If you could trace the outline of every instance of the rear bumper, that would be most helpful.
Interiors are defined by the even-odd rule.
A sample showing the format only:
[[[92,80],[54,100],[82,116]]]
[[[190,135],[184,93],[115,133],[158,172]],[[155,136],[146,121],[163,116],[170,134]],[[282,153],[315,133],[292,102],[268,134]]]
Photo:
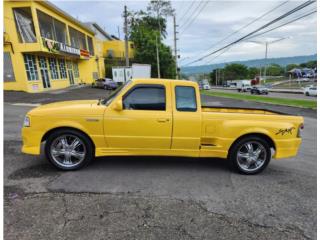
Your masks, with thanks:
[[[21,150],[23,153],[35,155],[39,155],[40,153],[41,140],[42,136],[40,132],[34,131],[33,131],[31,127],[23,127],[22,130],[22,142],[23,140],[22,150]]]
[[[292,138],[294,139],[278,140],[276,142],[276,152],[274,156],[274,158],[278,159],[281,158],[287,158],[296,156],[300,146],[302,139],[300,138]]]

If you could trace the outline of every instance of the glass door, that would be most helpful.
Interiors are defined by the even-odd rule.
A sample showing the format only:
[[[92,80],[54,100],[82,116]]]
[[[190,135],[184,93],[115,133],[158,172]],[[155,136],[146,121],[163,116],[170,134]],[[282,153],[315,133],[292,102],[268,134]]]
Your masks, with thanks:
[[[43,83],[43,88],[51,88],[51,85],[49,77],[47,64],[46,59],[45,57],[40,57],[40,56],[38,57],[40,69],[42,81]]]
[[[71,61],[67,61],[67,68],[70,84],[70,85],[74,85],[74,77],[72,67],[72,63]]]

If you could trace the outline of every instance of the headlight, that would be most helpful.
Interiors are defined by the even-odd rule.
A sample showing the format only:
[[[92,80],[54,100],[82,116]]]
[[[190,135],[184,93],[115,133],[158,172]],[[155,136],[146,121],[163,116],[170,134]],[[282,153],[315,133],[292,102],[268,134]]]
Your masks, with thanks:
[[[30,127],[30,117],[29,116],[25,116],[23,124],[24,127]]]

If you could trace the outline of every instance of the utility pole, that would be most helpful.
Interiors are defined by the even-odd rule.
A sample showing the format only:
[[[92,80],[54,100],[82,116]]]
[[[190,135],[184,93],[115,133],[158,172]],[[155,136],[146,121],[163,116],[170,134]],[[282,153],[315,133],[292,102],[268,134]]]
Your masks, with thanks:
[[[158,78],[161,78],[160,72],[160,68],[159,55],[158,42],[158,38],[156,34],[156,50],[157,64],[157,72]]]
[[[266,40],[265,45],[265,60],[264,75],[264,83],[266,80],[266,76],[267,68],[267,64],[268,50],[268,43]]]
[[[156,34],[156,47],[157,63],[157,72],[158,78],[161,78],[160,67],[159,51],[159,47],[158,38]],[[161,32],[160,17],[159,0],[157,0],[158,7],[157,8],[157,17],[158,23],[159,37],[160,37],[159,41],[161,44]]]
[[[215,69],[216,79],[216,87],[217,85],[217,77],[218,79],[217,69]]]
[[[177,33],[176,27],[179,25],[176,25],[176,17],[174,13],[173,17],[174,31],[174,51],[175,61],[175,65],[176,79],[179,79],[178,67],[178,63],[177,48],[177,40],[178,40],[176,35]]]
[[[128,48],[128,26],[127,15],[128,17],[127,11],[127,7],[125,4],[124,9],[124,25],[125,41],[125,55],[126,67],[129,67],[129,63]]]
[[[268,47],[269,45],[286,39],[291,38],[290,35],[289,37],[285,37],[277,39],[273,41],[267,41],[263,42],[257,41],[248,41],[251,42],[258,44],[265,44],[265,58],[264,75],[264,80],[263,80],[265,83],[266,79],[267,64],[268,52]],[[260,69],[260,78],[261,76],[261,67]]]

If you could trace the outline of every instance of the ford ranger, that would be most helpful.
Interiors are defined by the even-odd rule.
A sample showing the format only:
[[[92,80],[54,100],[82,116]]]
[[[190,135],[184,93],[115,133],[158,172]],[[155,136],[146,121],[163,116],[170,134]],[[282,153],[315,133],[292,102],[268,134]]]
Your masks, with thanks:
[[[292,157],[296,155],[301,142],[300,132],[303,127],[303,118],[299,116],[292,116],[262,109],[233,108],[202,106],[198,86],[195,82],[181,80],[137,79],[126,83],[105,99],[57,102],[40,106],[31,110],[25,117],[22,132],[23,145],[22,152],[29,154],[40,154],[41,144],[44,143],[44,149],[46,157],[55,167],[65,170],[73,170],[78,169],[89,163],[94,157],[105,156],[120,156],[143,155],[224,158],[229,160],[234,169],[244,174],[255,174],[264,170],[273,156],[275,159]]]

